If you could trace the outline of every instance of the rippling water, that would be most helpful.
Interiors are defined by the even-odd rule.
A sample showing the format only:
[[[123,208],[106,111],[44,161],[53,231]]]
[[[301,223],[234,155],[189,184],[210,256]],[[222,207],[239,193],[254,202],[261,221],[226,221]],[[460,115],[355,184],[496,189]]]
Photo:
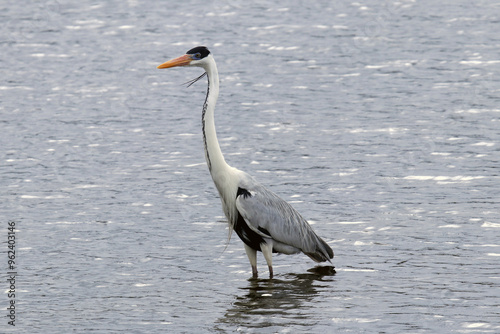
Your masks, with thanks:
[[[19,1],[1,4],[0,160],[1,223],[5,231],[9,220],[16,220],[18,241],[17,326],[5,330],[35,333],[101,332],[168,333],[234,332],[275,333],[365,332],[374,333],[495,333],[500,331],[499,120],[499,6],[496,2],[368,1],[363,2],[297,1],[278,3],[269,0],[148,3],[134,1],[80,2],[48,0],[34,3]],[[335,251],[335,271],[316,266],[305,256],[275,256],[275,279],[268,281],[263,257],[259,257],[262,279],[250,281],[251,271],[241,242],[234,236],[229,242],[220,203],[205,164],[201,136],[200,115],[206,87],[202,82],[187,89],[179,85],[201,73],[196,69],[158,71],[155,66],[199,44],[208,45],[217,60],[222,82],[216,121],[222,148],[229,163],[250,173],[296,207]],[[8,302],[6,295],[0,303],[4,311]]]

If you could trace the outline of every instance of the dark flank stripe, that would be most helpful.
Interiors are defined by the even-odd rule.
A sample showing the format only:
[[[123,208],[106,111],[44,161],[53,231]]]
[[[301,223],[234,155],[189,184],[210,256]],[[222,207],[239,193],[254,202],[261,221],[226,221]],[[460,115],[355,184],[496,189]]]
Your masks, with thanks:
[[[262,243],[266,243],[265,239],[259,234],[252,230],[248,225],[242,216],[238,212],[238,218],[234,228],[235,231],[239,237],[245,244],[258,251],[262,251],[260,246]],[[237,197],[242,196],[245,198],[252,196],[250,192],[242,188],[238,188]],[[265,228],[259,227],[257,229],[271,238],[272,238],[269,232]],[[274,248],[272,252],[276,252]]]
[[[260,231],[265,234],[271,238],[271,236],[269,232],[269,231],[264,228],[259,226],[258,229]]]
[[[265,242],[263,238],[249,227],[239,212],[238,214],[238,218],[234,228],[235,231],[239,237],[245,244],[258,251],[262,251],[261,250],[260,244]],[[251,194],[247,190],[242,188],[238,188],[236,197],[242,196],[244,198],[251,197]]]
[[[253,249],[258,250],[256,251],[261,251],[260,243],[265,243],[265,240],[258,234],[254,231],[250,229],[245,221],[242,216],[238,212],[238,218],[236,223],[234,227],[234,230],[242,241],[247,245]]]

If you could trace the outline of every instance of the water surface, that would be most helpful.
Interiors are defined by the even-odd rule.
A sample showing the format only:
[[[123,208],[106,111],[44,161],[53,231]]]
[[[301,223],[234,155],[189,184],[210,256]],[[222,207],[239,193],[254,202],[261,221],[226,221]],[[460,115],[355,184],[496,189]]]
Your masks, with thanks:
[[[1,4],[2,80],[0,84],[0,173],[1,223],[6,229],[9,219],[17,222],[19,272],[17,327],[5,329],[10,332],[183,333],[299,333],[338,332],[369,333],[491,333],[500,332],[499,257],[499,88],[499,8],[495,2],[370,1],[345,3],[296,1],[280,3],[264,0],[252,2],[216,0],[202,3],[78,2],[48,0],[34,4],[21,1]],[[241,242],[235,235],[228,242],[226,222],[204,161],[200,119],[206,86],[203,81],[187,89],[180,84],[201,74],[197,69],[156,70],[157,65],[197,45],[208,45],[216,59],[222,83],[216,118],[221,147],[229,163],[252,174],[299,210],[335,251],[335,273],[318,267],[303,255],[274,257],[276,279],[268,280],[264,259],[259,257],[261,278],[254,280]]]

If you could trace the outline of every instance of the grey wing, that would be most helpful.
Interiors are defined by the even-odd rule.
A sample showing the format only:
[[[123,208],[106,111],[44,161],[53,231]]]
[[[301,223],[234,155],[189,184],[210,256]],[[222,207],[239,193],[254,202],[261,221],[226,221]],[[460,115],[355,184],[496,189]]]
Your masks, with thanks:
[[[236,208],[249,227],[264,238],[272,238],[274,242],[276,251],[290,254],[301,251],[317,262],[329,261],[333,256],[333,251],[321,238],[317,236],[305,219],[288,203],[266,188],[259,184],[254,184],[245,188],[239,188],[236,203]]]

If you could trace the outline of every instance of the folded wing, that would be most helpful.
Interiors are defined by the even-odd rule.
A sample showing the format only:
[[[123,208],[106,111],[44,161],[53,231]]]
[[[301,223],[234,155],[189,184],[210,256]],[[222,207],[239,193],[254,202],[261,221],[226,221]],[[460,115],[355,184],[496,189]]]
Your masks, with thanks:
[[[270,238],[273,240],[274,250],[281,253],[292,254],[301,251],[317,262],[329,261],[333,256],[333,252],[329,245],[318,236],[304,218],[288,203],[255,181],[250,183],[242,183],[237,192],[236,207],[238,211],[250,228],[264,238]]]

